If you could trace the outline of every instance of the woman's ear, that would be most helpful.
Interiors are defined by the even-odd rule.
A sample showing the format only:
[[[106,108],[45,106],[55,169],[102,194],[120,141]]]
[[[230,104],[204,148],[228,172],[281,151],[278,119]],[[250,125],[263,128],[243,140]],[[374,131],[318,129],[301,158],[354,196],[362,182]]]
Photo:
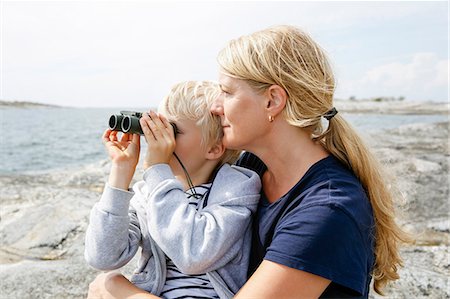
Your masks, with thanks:
[[[210,146],[206,154],[205,158],[209,160],[213,160],[218,159],[223,155],[226,149],[222,142],[218,142],[217,144]]]
[[[283,110],[285,106],[287,101],[287,97],[288,97],[286,92],[283,88],[278,85],[271,85],[267,90],[267,98],[266,107],[268,114],[274,117],[279,114]]]

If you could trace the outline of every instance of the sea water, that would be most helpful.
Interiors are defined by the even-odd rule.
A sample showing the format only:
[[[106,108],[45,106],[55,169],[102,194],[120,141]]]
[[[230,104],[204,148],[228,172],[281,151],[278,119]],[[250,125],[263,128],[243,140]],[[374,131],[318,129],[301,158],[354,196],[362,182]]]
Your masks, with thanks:
[[[109,116],[117,113],[121,110],[131,110],[144,111],[144,109],[94,108],[9,108],[0,110],[1,125],[0,154],[0,174],[16,174],[26,172],[35,172],[79,166],[99,161],[108,157],[101,140],[101,136],[108,125]],[[374,114],[342,114],[360,132],[369,133],[398,127],[402,125],[417,123],[431,123],[449,120],[447,115],[396,115]],[[140,143],[145,146],[145,142]]]

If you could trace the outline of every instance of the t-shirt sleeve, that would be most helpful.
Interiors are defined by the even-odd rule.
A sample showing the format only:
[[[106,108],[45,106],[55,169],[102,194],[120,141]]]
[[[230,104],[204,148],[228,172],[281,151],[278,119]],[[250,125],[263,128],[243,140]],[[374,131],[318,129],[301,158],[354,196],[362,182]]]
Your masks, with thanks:
[[[264,259],[300,270],[321,276],[361,294],[365,291],[368,268],[367,261],[369,251],[363,237],[355,221],[342,209],[333,205],[312,205],[308,207],[297,208],[291,211],[280,220],[275,229],[273,238]]]

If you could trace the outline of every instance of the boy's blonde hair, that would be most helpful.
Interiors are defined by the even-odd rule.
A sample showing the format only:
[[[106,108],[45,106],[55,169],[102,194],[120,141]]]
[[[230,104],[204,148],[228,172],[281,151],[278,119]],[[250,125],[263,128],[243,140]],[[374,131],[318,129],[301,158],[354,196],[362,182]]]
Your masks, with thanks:
[[[202,136],[201,141],[202,145],[211,146],[217,144],[222,140],[223,134],[220,117],[212,114],[209,109],[220,94],[220,89],[219,84],[211,81],[185,81],[177,84],[172,87],[169,93],[164,99],[159,108],[160,112],[170,119],[176,120],[181,119],[188,119],[196,122],[196,124],[201,130]],[[233,164],[242,152],[237,150],[226,149],[219,161],[218,167],[226,163]]]

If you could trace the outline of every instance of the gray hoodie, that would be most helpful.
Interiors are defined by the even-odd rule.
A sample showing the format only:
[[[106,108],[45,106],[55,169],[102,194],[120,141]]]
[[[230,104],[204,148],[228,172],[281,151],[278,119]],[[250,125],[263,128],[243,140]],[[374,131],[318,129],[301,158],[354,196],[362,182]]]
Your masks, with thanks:
[[[190,205],[180,181],[175,178],[168,164],[156,164],[145,171],[143,181],[137,182],[133,187],[133,192],[113,188],[106,185],[99,202],[95,204],[91,212],[89,225],[86,233],[85,248],[85,258],[92,267],[102,270],[115,270],[127,264],[135,255],[139,247],[142,247],[141,257],[131,280],[135,285],[155,295],[159,295],[166,280],[166,255],[172,260],[179,270],[186,274],[199,274],[206,273],[220,298],[231,298],[246,281],[251,243],[251,216],[256,210],[259,198],[261,183],[258,175],[251,170],[226,164],[220,168],[211,187],[207,205],[197,211],[195,206]]]

